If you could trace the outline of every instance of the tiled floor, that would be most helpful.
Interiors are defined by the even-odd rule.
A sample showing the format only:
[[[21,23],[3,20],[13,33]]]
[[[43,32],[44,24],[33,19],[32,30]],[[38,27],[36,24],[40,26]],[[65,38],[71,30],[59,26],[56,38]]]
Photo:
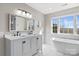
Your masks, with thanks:
[[[50,44],[43,44],[42,49],[42,53],[38,52],[40,53],[36,54],[36,56],[62,56],[65,55],[61,53],[56,50],[55,46],[54,46]]]

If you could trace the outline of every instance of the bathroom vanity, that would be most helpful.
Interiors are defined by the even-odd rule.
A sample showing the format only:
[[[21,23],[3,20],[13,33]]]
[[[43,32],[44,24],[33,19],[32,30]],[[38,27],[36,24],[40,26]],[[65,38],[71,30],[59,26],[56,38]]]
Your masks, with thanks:
[[[39,26],[39,21],[38,23],[37,21],[38,24],[37,24],[34,22],[36,21],[31,18],[24,17],[20,15],[16,15],[10,14],[8,15],[9,17],[9,23],[8,21],[9,25],[9,33],[13,32],[16,32],[18,34],[17,32],[20,31],[18,32],[23,32],[21,34],[24,32],[27,34],[26,32],[27,32],[30,34],[26,35],[22,36],[18,35],[20,36],[17,35],[17,36],[13,33],[15,35],[5,35],[5,48],[6,46],[5,51],[6,49],[5,54],[7,56],[30,56],[35,54],[39,51],[42,50],[42,35],[41,35],[38,33],[42,30],[36,31],[37,30],[41,28],[41,26]],[[33,33],[30,32],[35,32]]]
[[[5,51],[6,49],[6,56],[31,56],[35,54],[39,51],[42,50],[42,36],[40,35],[29,35],[25,36],[5,36],[6,40],[5,43],[6,47]]]

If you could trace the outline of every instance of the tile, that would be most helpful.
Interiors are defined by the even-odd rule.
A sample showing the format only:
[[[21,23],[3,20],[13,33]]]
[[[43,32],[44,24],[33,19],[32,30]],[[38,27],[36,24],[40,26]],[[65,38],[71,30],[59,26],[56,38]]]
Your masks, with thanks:
[[[42,47],[42,53],[40,52],[35,55],[36,56],[63,56],[65,55],[57,51],[54,45],[47,44],[43,44]]]

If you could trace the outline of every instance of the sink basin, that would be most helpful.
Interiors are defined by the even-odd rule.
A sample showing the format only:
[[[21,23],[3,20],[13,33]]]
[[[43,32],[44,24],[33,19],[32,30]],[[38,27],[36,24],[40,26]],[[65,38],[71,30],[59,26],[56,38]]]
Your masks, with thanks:
[[[12,40],[25,38],[28,37],[33,36],[37,36],[37,34],[22,34],[19,36],[9,35],[5,35],[5,38]]]

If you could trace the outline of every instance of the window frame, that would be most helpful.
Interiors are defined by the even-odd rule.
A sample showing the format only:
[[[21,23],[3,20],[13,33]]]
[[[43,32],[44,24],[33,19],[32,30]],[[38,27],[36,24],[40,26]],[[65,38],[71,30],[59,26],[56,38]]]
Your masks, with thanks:
[[[76,13],[72,14],[62,15],[64,16],[60,15],[62,16],[55,16],[55,18],[58,18],[58,22],[59,24],[58,25],[58,29],[57,33],[53,33],[52,30],[52,22],[51,23],[51,34],[61,34],[70,35],[70,34],[74,35],[79,35],[79,34],[77,34],[77,16],[79,16],[79,13]],[[59,23],[61,17],[66,17],[67,16],[73,16],[74,20],[73,18],[74,23],[73,27],[74,25],[73,32],[74,33],[60,33],[60,21]],[[52,21],[52,18],[51,20]]]
[[[77,15],[76,16],[75,18],[76,18],[75,22],[76,22],[75,26],[76,24],[76,34],[78,34],[79,35],[77,32],[77,21],[77,16],[78,16],[79,16],[79,14]]]

